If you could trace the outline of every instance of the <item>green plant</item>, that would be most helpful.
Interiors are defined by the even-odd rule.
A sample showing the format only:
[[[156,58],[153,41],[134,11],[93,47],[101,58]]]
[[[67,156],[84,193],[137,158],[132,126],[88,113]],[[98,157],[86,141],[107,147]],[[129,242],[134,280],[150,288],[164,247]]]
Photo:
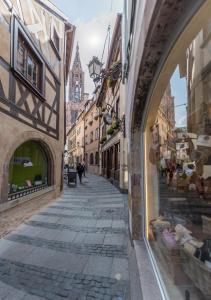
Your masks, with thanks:
[[[112,135],[114,132],[114,128],[113,130],[112,124],[107,131],[108,136],[109,135]]]
[[[114,121],[112,124],[112,128],[115,130],[119,128],[120,124],[119,125],[119,121]]]
[[[101,144],[102,144],[107,140],[106,136],[105,136],[101,138],[100,143]]]

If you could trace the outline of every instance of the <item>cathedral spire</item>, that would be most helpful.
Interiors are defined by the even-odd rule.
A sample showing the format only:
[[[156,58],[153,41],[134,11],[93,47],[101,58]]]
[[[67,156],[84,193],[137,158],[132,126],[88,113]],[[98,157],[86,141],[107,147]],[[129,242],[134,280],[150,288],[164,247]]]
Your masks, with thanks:
[[[76,49],[75,58],[74,59],[73,68],[80,68],[81,70],[81,64],[79,50],[79,45],[77,41]]]
[[[84,97],[84,73],[82,69],[79,51],[79,45],[77,41],[75,56],[72,68],[72,70],[70,70],[69,85],[69,101],[78,102],[83,101]]]

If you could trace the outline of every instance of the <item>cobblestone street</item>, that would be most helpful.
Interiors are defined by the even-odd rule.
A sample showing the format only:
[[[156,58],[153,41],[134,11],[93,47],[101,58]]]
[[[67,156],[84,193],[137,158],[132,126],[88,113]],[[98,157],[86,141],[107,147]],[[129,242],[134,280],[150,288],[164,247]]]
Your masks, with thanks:
[[[56,300],[61,299],[101,299],[124,300],[131,299],[130,292],[128,257],[130,246],[127,230],[127,196],[122,194],[112,185],[103,178],[89,175],[82,185],[64,189],[64,194],[21,225],[14,231],[0,240],[0,299],[16,300],[23,299],[35,300],[42,299]]]

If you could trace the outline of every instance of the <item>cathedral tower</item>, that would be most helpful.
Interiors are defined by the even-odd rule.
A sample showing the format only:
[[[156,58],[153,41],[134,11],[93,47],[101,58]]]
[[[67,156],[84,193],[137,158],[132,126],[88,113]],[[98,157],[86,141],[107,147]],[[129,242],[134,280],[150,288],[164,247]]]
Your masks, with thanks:
[[[66,124],[67,130],[74,124],[80,112],[84,109],[84,105],[85,103],[88,99],[88,94],[84,92],[84,74],[81,63],[79,51],[79,47],[78,43],[77,43],[75,56],[73,64],[69,74],[69,87],[68,96],[66,104]]]
[[[77,42],[76,51],[76,52],[73,64],[72,69],[70,72],[69,81],[69,101],[78,102],[83,101],[84,97],[84,73],[82,69],[80,57],[79,52],[79,46]]]

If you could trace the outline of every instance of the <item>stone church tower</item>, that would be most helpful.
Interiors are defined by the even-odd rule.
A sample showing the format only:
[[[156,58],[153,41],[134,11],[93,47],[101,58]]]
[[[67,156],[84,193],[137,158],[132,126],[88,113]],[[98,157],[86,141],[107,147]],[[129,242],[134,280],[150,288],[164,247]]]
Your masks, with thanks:
[[[79,47],[78,43],[77,43],[75,56],[72,68],[70,71],[69,76],[69,85],[68,98],[66,104],[66,124],[67,130],[74,124],[80,112],[84,109],[84,105],[88,99],[88,94],[84,92],[84,73],[81,64],[80,56],[79,51]]]

